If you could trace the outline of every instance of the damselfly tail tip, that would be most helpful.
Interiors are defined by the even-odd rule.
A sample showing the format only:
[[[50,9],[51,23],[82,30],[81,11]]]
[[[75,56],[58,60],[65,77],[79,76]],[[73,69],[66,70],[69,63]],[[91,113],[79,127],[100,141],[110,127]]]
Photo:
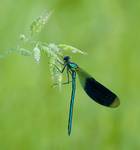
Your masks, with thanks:
[[[69,123],[68,125],[68,134],[70,137],[71,133],[71,127]]]
[[[71,133],[71,130],[68,129],[68,134],[70,137]]]
[[[118,97],[116,97],[113,102],[110,106],[111,107],[115,108],[119,106],[120,105],[120,101]]]

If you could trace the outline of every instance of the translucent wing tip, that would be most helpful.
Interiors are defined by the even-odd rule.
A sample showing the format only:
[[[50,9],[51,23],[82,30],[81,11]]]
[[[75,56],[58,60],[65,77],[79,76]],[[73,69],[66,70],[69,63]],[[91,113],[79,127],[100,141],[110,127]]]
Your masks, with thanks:
[[[115,108],[119,106],[120,105],[120,101],[118,97],[116,97],[113,102],[110,106],[110,107]]]

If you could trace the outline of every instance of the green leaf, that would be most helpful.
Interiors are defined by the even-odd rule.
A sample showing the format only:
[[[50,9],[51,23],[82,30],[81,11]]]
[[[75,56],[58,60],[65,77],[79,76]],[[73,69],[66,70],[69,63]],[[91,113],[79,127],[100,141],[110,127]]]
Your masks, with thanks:
[[[59,44],[58,46],[61,50],[62,51],[71,51],[73,53],[77,53],[86,54],[88,53],[84,52],[83,51],[76,48],[72,46],[64,44]]]

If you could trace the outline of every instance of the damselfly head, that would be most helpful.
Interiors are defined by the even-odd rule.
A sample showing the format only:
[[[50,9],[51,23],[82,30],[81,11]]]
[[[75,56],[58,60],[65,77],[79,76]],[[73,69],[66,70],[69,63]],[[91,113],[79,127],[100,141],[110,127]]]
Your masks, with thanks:
[[[66,62],[68,62],[70,59],[70,57],[68,56],[64,56],[63,60]]]

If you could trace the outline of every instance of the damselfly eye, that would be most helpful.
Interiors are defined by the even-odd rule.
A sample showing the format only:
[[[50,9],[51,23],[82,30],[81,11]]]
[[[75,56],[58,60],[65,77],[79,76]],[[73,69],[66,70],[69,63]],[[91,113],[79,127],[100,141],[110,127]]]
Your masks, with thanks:
[[[62,59],[65,61],[69,61],[70,57],[68,56],[66,56]]]

